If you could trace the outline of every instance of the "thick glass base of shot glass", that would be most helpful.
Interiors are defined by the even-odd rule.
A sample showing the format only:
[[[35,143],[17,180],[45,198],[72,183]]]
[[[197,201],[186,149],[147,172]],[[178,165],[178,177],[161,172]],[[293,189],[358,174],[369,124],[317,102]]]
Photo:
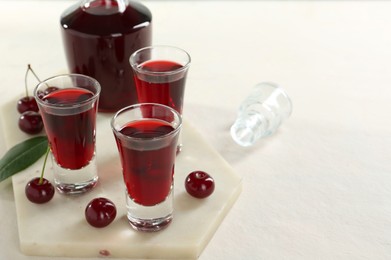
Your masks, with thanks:
[[[53,167],[54,179],[55,186],[60,193],[68,195],[72,195],[84,193],[90,190],[95,187],[98,181],[97,169],[96,162],[96,156],[93,157],[91,161],[87,165],[82,168],[76,170],[63,168],[58,165],[52,155],[52,163]]]
[[[147,232],[155,232],[161,230],[165,228],[171,223],[173,216],[173,190],[171,187],[171,191],[164,201],[158,204],[151,206],[144,206],[137,203],[132,200],[126,191],[127,216],[129,223],[135,230]]]
[[[177,156],[182,150],[183,146],[183,144],[182,143],[178,143],[176,151]]]
[[[182,132],[180,132],[178,138],[178,142],[176,152],[177,155],[181,152],[183,148],[182,137]]]

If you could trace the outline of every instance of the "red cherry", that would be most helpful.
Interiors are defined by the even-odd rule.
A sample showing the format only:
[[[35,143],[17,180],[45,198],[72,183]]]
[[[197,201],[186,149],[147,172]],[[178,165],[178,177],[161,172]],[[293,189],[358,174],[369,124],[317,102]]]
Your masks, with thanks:
[[[43,99],[44,95],[44,92],[42,90],[38,90],[36,94],[36,95],[39,99]]]
[[[201,171],[192,171],[187,177],[185,181],[185,187],[187,192],[192,196],[198,198],[205,198],[212,194],[214,190],[215,187],[214,180],[208,173]]]
[[[42,179],[42,183],[40,183],[40,177],[35,177],[37,178],[34,178],[28,182],[25,188],[25,193],[29,201],[30,201],[37,204],[41,204],[45,203],[49,201],[53,198],[55,190],[53,185],[46,179],[44,178]]]
[[[28,134],[37,134],[41,132],[43,128],[43,123],[41,115],[37,112],[31,111],[25,111],[19,118],[18,124],[20,129],[24,132]]]
[[[59,90],[59,88],[54,86],[50,86],[46,88],[43,93],[45,97],[47,94],[48,96],[48,94],[53,92]]]
[[[46,89],[42,90],[38,90],[36,96],[40,99],[42,99],[47,95],[55,91],[59,90],[59,88],[54,86],[48,86]]]
[[[38,112],[39,110],[37,103],[34,97],[30,96],[26,96],[18,100],[17,104],[17,108],[18,112],[22,114],[23,113],[27,111],[33,111]]]
[[[28,73],[31,71],[37,79],[40,83],[40,81],[32,69],[30,65],[29,63],[25,74],[25,97],[22,98],[18,100],[17,104],[17,108],[18,112],[22,114],[23,113],[27,111],[33,111],[38,112],[39,110],[38,105],[34,97],[30,96],[29,95],[28,89],[27,82]]]
[[[99,228],[100,228],[104,227],[108,225],[115,219],[116,215],[116,208],[115,204],[111,201],[105,198],[99,197],[101,198],[96,198],[90,201],[87,206],[85,210],[85,217],[88,223],[93,226]]]

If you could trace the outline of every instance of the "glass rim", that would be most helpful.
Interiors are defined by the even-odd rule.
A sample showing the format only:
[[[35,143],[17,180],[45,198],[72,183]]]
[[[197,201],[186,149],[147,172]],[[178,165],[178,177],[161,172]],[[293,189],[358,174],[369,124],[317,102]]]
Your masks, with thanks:
[[[61,74],[50,77],[38,83],[35,87],[33,91],[33,95],[36,100],[39,104],[43,106],[48,107],[59,109],[69,109],[81,107],[96,100],[99,96],[101,91],[101,87],[99,82],[95,79],[89,76],[82,74],[72,73],[68,73],[70,74]],[[96,93],[93,93],[93,96],[85,100],[78,103],[64,104],[54,104],[46,102],[45,102],[40,98],[38,96],[38,89],[43,85],[51,86],[47,83],[50,81],[59,78],[66,78],[66,77],[70,78],[74,78],[79,77],[84,78],[93,82],[92,87],[93,85],[96,89]],[[76,86],[75,88],[79,88],[86,89],[86,88]],[[66,89],[68,88],[64,88],[62,89]]]
[[[154,141],[161,140],[174,135],[181,129],[183,120],[182,119],[181,115],[174,109],[166,105],[161,104],[157,103],[138,103],[136,104],[130,105],[123,108],[116,112],[110,121],[110,125],[115,134],[120,137],[126,140],[141,141]],[[128,136],[123,134],[115,128],[114,124],[116,124],[114,122],[120,114],[126,111],[131,109],[140,108],[145,105],[150,106],[156,106],[170,110],[174,114],[177,116],[178,120],[178,124],[176,128],[168,133],[157,137],[144,138],[138,137],[134,137]],[[145,118],[139,118],[141,119],[130,120],[126,122],[128,123],[134,121],[144,120],[143,119]],[[154,119],[149,117],[148,117],[144,119]]]
[[[179,73],[184,71],[188,69],[191,63],[191,57],[188,52],[181,48],[175,46],[167,45],[151,45],[153,46],[149,46],[141,48],[132,53],[129,59],[129,62],[132,68],[136,71],[140,73],[141,72],[148,72],[149,75],[171,75]],[[187,58],[187,62],[181,67],[171,71],[149,71],[141,69],[140,64],[138,64],[133,60],[136,55],[143,51],[155,49],[157,48],[163,48],[176,50],[181,52],[184,53]],[[149,59],[152,60],[154,59]]]

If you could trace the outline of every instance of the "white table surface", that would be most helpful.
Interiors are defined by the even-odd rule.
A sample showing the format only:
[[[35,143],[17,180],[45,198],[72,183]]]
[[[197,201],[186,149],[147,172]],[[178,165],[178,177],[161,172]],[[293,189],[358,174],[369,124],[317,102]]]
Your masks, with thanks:
[[[188,50],[192,57],[185,98],[185,115],[212,145],[243,178],[243,191],[240,197],[200,257],[201,260],[218,259],[391,259],[391,118],[388,114],[391,110],[391,1],[144,1],[151,10],[154,18],[154,44],[176,45]],[[42,79],[53,75],[66,68],[59,28],[59,14],[74,1],[0,1],[0,105],[24,91],[24,75],[27,63],[31,63],[36,72]],[[293,102],[293,114],[274,136],[262,140],[250,148],[239,147],[230,139],[229,130],[239,104],[253,86],[259,81],[273,81],[285,87]],[[43,257],[26,257],[19,252],[17,227],[12,186],[2,184],[0,191],[0,259],[48,259]],[[5,153],[4,139],[0,139],[0,155]]]

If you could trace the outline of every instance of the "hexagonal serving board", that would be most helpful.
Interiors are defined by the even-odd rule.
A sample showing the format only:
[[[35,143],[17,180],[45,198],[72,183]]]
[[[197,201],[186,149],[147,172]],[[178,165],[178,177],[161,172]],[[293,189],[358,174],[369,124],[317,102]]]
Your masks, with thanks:
[[[197,259],[237,199],[241,191],[241,179],[224,160],[202,137],[189,123],[185,122],[182,131],[183,151],[177,156],[175,172],[174,205],[174,218],[169,227],[164,230],[154,233],[144,233],[133,230],[129,225],[126,218],[125,195],[125,187],[123,183],[119,158],[113,135],[111,131],[109,122],[112,114],[99,114],[97,125],[97,154],[98,170],[100,178],[99,183],[94,190],[83,195],[75,196],[66,196],[56,193],[53,199],[48,204],[38,205],[29,202],[25,196],[24,189],[29,179],[39,176],[43,161],[43,157],[27,169],[19,173],[12,178],[16,207],[21,251],[27,255],[78,257],[94,257],[105,256],[123,258],[148,258]],[[84,217],[84,210],[88,202],[92,199],[100,196],[108,198],[117,205],[117,217],[109,226],[100,229],[92,227],[87,223]],[[203,170],[210,173],[214,177],[216,185],[215,191],[210,197],[201,200],[192,197],[185,192],[184,181],[187,174],[194,170]],[[17,127],[17,114],[14,100],[1,108],[1,118],[8,148],[28,137],[19,131]],[[52,181],[49,162],[46,177]]]

